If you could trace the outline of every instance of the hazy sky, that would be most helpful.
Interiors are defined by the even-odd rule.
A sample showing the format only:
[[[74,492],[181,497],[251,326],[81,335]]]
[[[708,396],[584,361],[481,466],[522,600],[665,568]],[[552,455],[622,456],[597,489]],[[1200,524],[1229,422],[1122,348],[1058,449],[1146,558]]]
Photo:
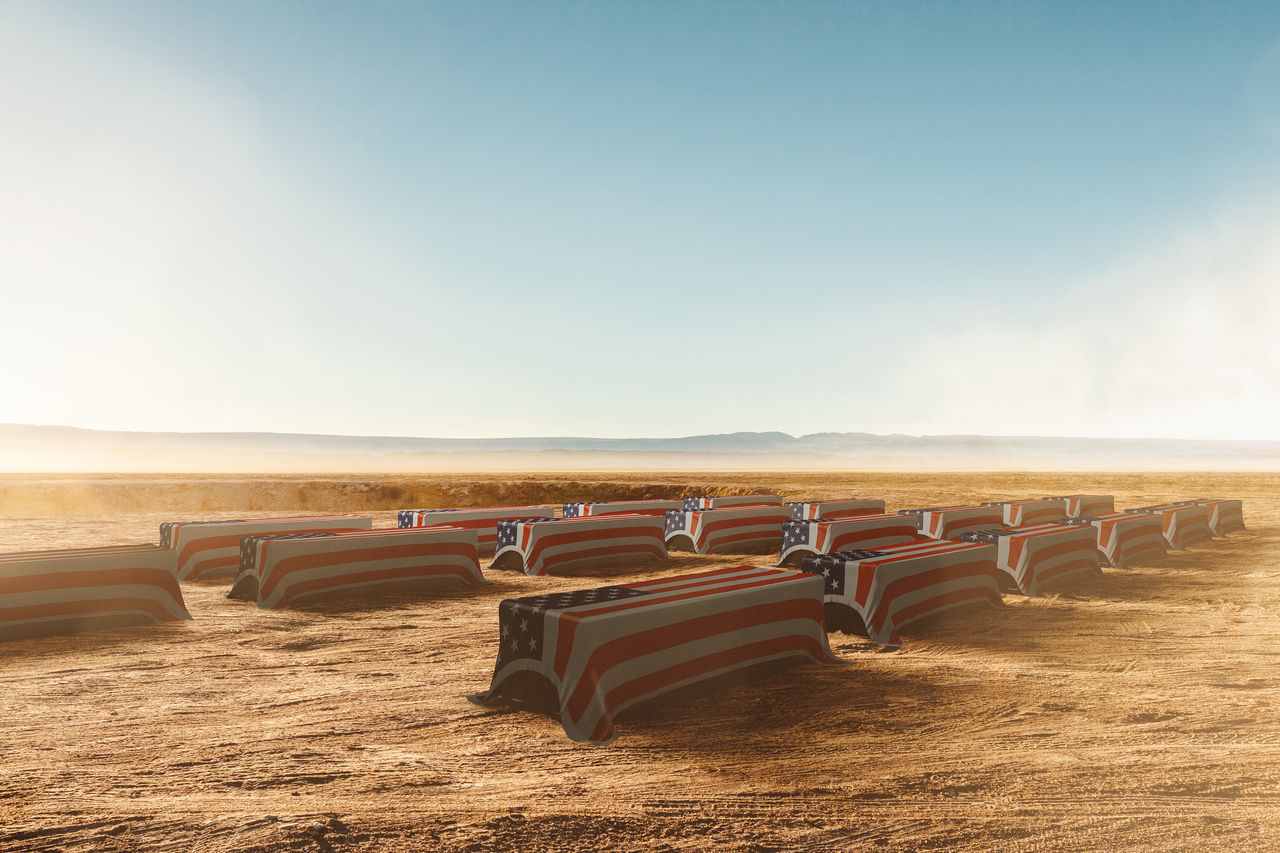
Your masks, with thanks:
[[[153,430],[254,430],[416,435],[672,435],[749,430],[1280,438],[1280,4],[572,2],[0,2],[0,421]]]

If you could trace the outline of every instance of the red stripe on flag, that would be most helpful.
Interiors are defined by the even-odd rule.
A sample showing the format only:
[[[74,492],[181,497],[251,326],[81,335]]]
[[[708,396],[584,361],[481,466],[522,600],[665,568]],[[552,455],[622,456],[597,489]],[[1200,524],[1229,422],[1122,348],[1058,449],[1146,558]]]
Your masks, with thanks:
[[[561,613],[558,619],[556,659],[554,669],[557,676],[563,678],[571,651],[574,637],[578,623],[587,617],[684,600],[710,595],[760,587],[786,582],[794,582],[803,576],[788,572],[720,587],[696,590],[672,595],[657,594],[605,606],[588,611],[574,611]]]
[[[815,598],[801,598],[755,605],[691,619],[629,634],[604,643],[592,651],[582,670],[582,674],[565,704],[572,720],[576,723],[582,717],[601,679],[613,668],[636,658],[722,634],[770,623],[795,619],[813,620],[819,626],[823,625],[823,603]]]
[[[634,698],[646,695],[685,680],[754,660],[778,656],[790,652],[805,653],[820,661],[831,661],[833,656],[811,635],[789,635],[754,642],[683,662],[632,680],[609,691],[604,700],[606,712],[593,731],[590,740],[598,742],[607,741],[612,735],[614,728],[609,711]]]

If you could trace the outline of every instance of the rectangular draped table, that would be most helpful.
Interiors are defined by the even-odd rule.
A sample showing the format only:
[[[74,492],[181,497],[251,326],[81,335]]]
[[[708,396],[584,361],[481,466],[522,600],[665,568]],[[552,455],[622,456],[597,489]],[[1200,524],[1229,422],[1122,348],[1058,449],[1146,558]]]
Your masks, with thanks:
[[[1063,498],[1046,498],[1048,499],[984,502],[983,506],[997,506],[1003,509],[1003,524],[1011,526],[1017,526],[1060,521],[1067,516],[1067,501]]]
[[[223,576],[233,576],[238,570],[241,541],[245,536],[282,533],[299,533],[344,530],[370,529],[373,523],[369,517],[352,515],[332,515],[183,522],[167,522],[160,525],[161,546],[176,551],[176,570],[179,580],[200,580]]]
[[[1045,523],[1024,526],[1002,527],[962,534],[961,540],[996,545],[996,564],[1008,576],[1019,591],[1028,596],[1036,596],[1051,588],[1059,588],[1084,576],[1096,577],[1101,574],[1101,555],[1098,548],[1098,533],[1093,527],[1065,523]]]
[[[1102,515],[1115,512],[1113,496],[1109,495],[1077,494],[1078,495],[1055,496],[1047,497],[1043,500],[1065,500],[1067,518],[1073,518]]]
[[[1233,532],[1246,530],[1243,518],[1242,509],[1242,501],[1237,499],[1195,499],[1197,500],[1175,502],[1179,505],[1191,504],[1205,506],[1208,510],[1208,524],[1213,536],[1223,537]]]
[[[782,525],[791,519],[791,511],[780,505],[754,505],[715,509],[675,510],[666,513],[665,539],[668,548],[688,550],[701,554],[752,553],[769,553],[779,551],[782,539]]]
[[[1201,504],[1163,504],[1146,507],[1126,509],[1125,513],[1144,513],[1157,516],[1161,520],[1162,534],[1168,546],[1176,550],[1182,550],[1212,539],[1212,533],[1209,526],[1209,508]]]
[[[684,502],[674,499],[668,500],[654,499],[650,500],[596,502],[564,503],[562,507],[562,516],[567,518],[610,514],[629,513],[664,516],[667,511],[680,509]]]
[[[1004,507],[991,505],[961,505],[932,508],[908,512],[912,514],[918,513],[921,532],[933,539],[954,539],[967,532],[1004,525]]]
[[[664,536],[664,519],[660,515],[620,514],[551,520],[540,519],[506,520],[498,522],[498,538],[492,568],[522,570],[525,574],[537,576],[557,572],[667,558]]]
[[[903,644],[898,631],[913,622],[957,608],[982,605],[1003,606],[998,584],[999,570],[996,565],[996,549],[994,545],[947,541],[925,541],[910,544],[806,556],[802,562],[802,571],[820,575],[824,578],[828,630],[840,629],[863,635],[882,646],[897,646]]]
[[[833,519],[864,515],[877,515],[886,513],[884,500],[864,499],[842,499],[838,500],[796,502],[787,502],[783,504],[791,510],[793,520],[798,520],[822,518]]]
[[[492,554],[496,547],[498,522],[505,520],[537,518],[552,519],[555,511],[549,506],[516,506],[512,507],[499,507],[433,510],[402,510],[397,513],[398,527],[405,528],[449,525],[473,529],[477,532],[477,546],[480,554]]]
[[[614,716],[629,707],[672,690],[758,664],[795,657],[824,664],[841,664],[830,652],[823,624],[823,583],[818,577],[778,569],[739,566],[625,585],[505,600],[499,607],[499,650],[489,690],[469,698],[478,704],[527,699],[540,693],[554,696],[553,711],[571,740],[604,745],[617,738]]]
[[[873,514],[830,519],[816,518],[786,521],[782,526],[782,548],[778,565],[798,565],[806,554],[831,553],[855,548],[870,549],[913,542],[921,539],[913,516],[899,514]]]
[[[1163,535],[1161,519],[1155,515],[1143,513],[1113,512],[1090,517],[1073,518],[1068,522],[1074,525],[1090,526],[1097,531],[1098,547],[1112,567],[1126,569],[1139,563],[1164,557],[1166,545]]]
[[[712,509],[751,505],[768,505],[783,506],[783,499],[777,495],[758,494],[750,495],[714,496],[690,497],[683,499],[683,509],[688,510]]]
[[[149,545],[36,551],[0,554],[0,640],[11,640],[37,636],[80,632],[104,628],[155,623],[190,619],[174,572],[175,556],[171,549]]]
[[[241,544],[239,571],[229,597],[255,601],[264,609],[285,609],[322,598],[351,600],[371,592],[414,589],[434,580],[454,579],[470,584],[486,584],[479,565],[476,530],[453,526],[438,526],[337,533],[309,533],[246,537]]]

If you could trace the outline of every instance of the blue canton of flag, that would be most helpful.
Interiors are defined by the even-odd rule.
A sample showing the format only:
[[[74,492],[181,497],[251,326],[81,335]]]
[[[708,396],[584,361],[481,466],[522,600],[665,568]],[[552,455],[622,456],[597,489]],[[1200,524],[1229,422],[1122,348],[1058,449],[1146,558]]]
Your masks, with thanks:
[[[917,529],[922,531],[924,520],[924,514],[929,511],[926,509],[903,509],[898,511],[897,514],[902,516],[909,515],[914,516]]]
[[[980,544],[995,544],[999,541],[999,537],[1013,534],[1016,530],[1006,527],[993,528],[962,533],[958,538],[961,541]]]
[[[805,503],[803,502],[784,502],[784,507],[790,508],[793,520],[798,520],[803,519]]]
[[[800,571],[810,574],[822,575],[824,581],[824,595],[843,596],[845,587],[848,563],[876,556],[884,556],[883,552],[862,550],[840,552],[836,554],[808,554],[802,559]]]
[[[669,535],[674,532],[683,531],[687,529],[687,510],[667,510],[665,513],[665,535]]]
[[[783,552],[790,548],[800,545],[809,544],[810,529],[811,523],[815,523],[819,520],[794,520],[783,522],[782,527],[783,539],[782,548]]]
[[[645,596],[652,593],[618,586],[607,587],[503,600],[499,608],[500,647],[495,669],[499,671],[510,662],[522,658],[540,660],[543,653],[545,622],[547,614],[572,608]]]
[[[545,518],[525,518],[521,519],[501,520],[496,522],[497,537],[496,544],[497,549],[516,545],[518,540],[520,525],[525,523],[536,522],[546,522],[552,520]]]

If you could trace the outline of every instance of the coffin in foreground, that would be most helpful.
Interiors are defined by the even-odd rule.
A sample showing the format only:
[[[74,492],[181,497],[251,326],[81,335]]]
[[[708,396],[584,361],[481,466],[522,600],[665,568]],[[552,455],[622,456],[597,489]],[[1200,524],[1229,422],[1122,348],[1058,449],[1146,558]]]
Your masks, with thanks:
[[[819,577],[771,568],[739,566],[637,583],[502,601],[499,613],[500,647],[489,691],[469,697],[475,704],[498,704],[504,700],[527,701],[539,693],[554,696],[555,712],[571,740],[596,744],[610,744],[617,736],[613,718],[624,709],[689,685],[768,662],[794,658],[826,664],[841,663],[830,652],[823,623],[823,584]]]
[[[171,549],[148,545],[13,553],[0,555],[0,640],[87,631],[96,629],[190,619],[174,573],[174,553]]]

